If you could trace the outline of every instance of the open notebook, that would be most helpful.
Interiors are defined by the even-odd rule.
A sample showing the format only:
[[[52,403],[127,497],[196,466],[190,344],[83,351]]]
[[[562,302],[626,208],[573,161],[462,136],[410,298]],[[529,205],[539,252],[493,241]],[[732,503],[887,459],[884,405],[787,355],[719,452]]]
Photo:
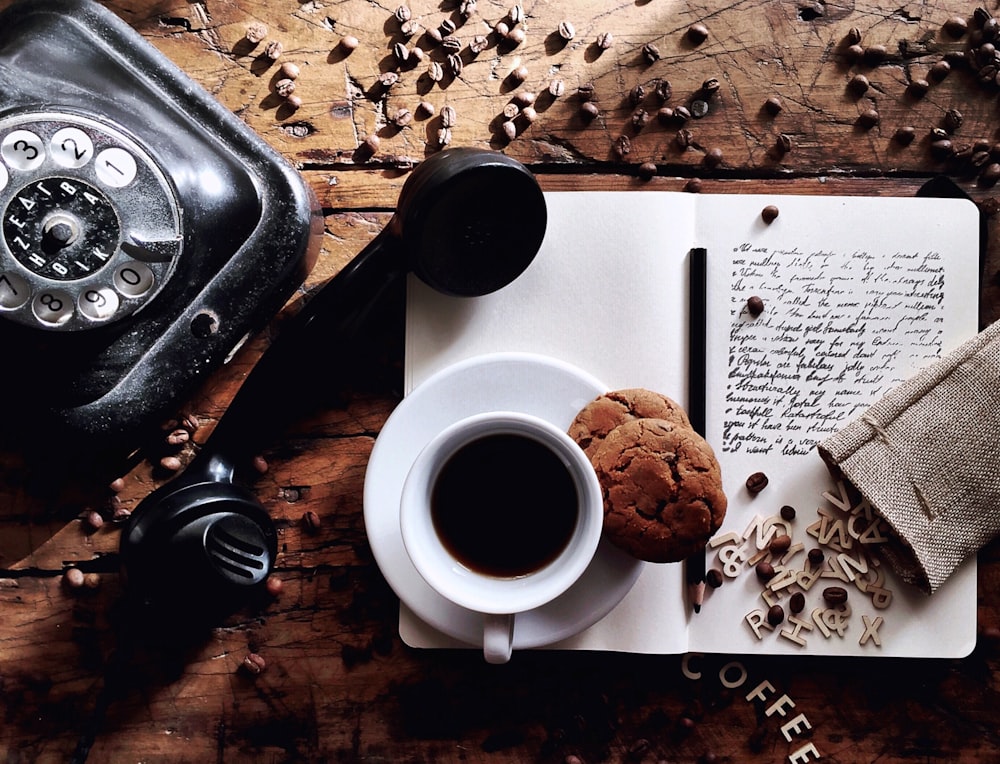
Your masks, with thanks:
[[[810,604],[797,616],[806,626],[787,621],[773,630],[759,624],[769,604],[746,558],[756,552],[755,518],[768,522],[784,504],[797,508],[792,535],[804,548],[786,563],[789,570],[807,569],[806,551],[824,536],[828,561],[869,530],[868,542],[880,535],[864,518],[865,507],[849,506],[811,446],[922,366],[976,333],[978,310],[978,211],[969,201],[915,198],[706,195],[647,192],[547,192],[549,222],[543,247],[529,269],[512,285],[490,296],[468,300],[447,299],[413,279],[408,293],[405,375],[407,393],[439,369],[486,352],[523,351],[548,355],[581,368],[611,388],[645,387],[687,402],[689,250],[701,246],[708,252],[706,436],[720,460],[729,506],[726,520],[707,556],[708,568],[739,562],[741,571],[707,594],[700,614],[690,612],[682,564],[646,564],[635,586],[607,617],[555,647],[652,653],[714,652],[958,657],[974,647],[976,622],[976,565],[970,560],[931,598],[920,593],[872,561],[866,573],[860,572],[858,558],[840,565],[841,580],[826,576],[806,591]],[[423,624],[403,603],[400,633],[413,646],[453,646],[457,643]],[[850,591],[850,617],[823,617],[820,590],[835,583]],[[759,470],[769,475],[769,487],[754,497],[745,488],[746,477]],[[761,296],[765,312],[754,318],[746,310],[747,298]],[[768,225],[760,215],[766,205],[778,206],[779,216]],[[786,607],[794,587],[767,593]],[[852,579],[872,582],[866,593]],[[886,591],[878,601],[871,588]]]

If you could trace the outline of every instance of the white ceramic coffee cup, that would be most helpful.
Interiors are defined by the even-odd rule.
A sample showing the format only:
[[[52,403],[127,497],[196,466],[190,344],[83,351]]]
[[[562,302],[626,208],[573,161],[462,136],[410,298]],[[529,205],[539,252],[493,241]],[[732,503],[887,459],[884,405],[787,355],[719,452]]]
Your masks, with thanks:
[[[400,501],[400,522],[402,539],[408,555],[419,574],[439,595],[460,606],[484,615],[483,646],[485,659],[492,663],[505,663],[511,658],[516,614],[535,609],[557,598],[574,584],[590,564],[600,541],[603,523],[603,500],[596,474],[586,454],[565,432],[541,418],[517,412],[498,411],[478,414],[458,421],[434,437],[417,456],[405,479]],[[556,457],[571,480],[576,496],[576,517],[566,543],[550,560],[537,569],[514,576],[493,575],[475,570],[453,554],[439,535],[432,514],[432,498],[439,475],[452,456],[469,444],[492,435],[517,435],[540,444]],[[526,495],[538,486],[516,485],[516,490]],[[518,481],[519,475],[498,475],[497,480]],[[469,499],[472,507],[477,499],[473,494]],[[522,532],[529,535],[532,527],[525,527]]]

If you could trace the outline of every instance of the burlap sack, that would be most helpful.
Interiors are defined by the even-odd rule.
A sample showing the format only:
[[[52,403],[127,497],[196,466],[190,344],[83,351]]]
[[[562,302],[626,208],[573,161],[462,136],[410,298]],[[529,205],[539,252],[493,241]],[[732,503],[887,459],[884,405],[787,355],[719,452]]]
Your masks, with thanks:
[[[845,477],[884,517],[902,542],[886,552],[903,578],[932,594],[960,564],[1000,532],[1000,321],[894,389],[851,423],[818,445],[819,451],[835,475]]]

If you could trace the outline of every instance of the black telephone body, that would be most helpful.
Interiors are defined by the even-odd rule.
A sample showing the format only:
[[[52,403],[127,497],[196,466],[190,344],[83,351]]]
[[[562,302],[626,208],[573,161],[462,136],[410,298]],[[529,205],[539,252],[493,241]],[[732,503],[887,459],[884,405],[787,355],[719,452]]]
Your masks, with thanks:
[[[165,414],[279,310],[304,279],[317,258],[323,224],[315,199],[296,170],[237,118],[110,11],[90,0],[34,0],[14,5],[0,15],[0,339],[5,365],[2,380],[6,431],[12,422],[55,448],[74,443],[126,453],[143,428]]]

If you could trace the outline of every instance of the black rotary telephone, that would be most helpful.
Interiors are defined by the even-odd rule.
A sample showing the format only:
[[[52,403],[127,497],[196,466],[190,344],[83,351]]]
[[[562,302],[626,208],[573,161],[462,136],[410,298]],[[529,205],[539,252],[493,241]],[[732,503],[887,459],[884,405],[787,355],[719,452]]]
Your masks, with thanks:
[[[6,363],[2,391],[6,428],[14,424],[54,454],[79,443],[88,451],[130,448],[139,428],[165,413],[279,310],[316,260],[321,222],[315,200],[297,172],[255,134],[112,13],[90,0],[29,0],[0,13],[0,341]]]

